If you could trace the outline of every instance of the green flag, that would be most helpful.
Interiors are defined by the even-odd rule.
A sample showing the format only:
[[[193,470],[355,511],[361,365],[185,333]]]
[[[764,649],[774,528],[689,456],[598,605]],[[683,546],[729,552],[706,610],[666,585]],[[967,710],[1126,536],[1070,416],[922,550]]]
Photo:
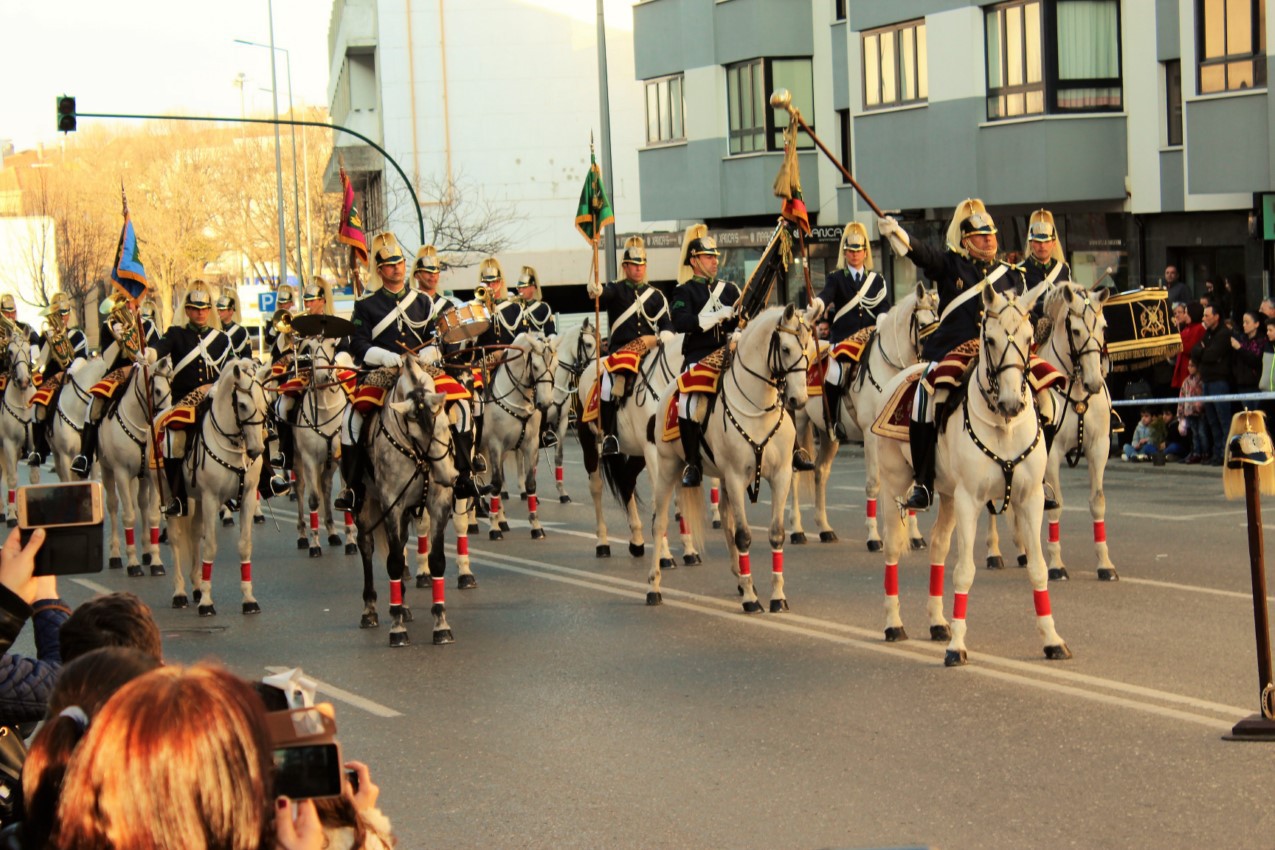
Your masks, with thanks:
[[[576,228],[591,244],[595,244],[600,237],[603,228],[614,221],[614,214],[602,184],[600,168],[591,152],[591,165],[581,195],[575,220]]]

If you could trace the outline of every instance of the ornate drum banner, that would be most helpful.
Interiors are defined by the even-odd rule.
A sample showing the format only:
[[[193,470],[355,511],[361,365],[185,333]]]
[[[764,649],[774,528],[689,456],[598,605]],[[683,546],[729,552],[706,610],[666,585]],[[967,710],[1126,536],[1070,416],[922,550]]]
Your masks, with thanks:
[[[1119,372],[1137,370],[1164,360],[1180,351],[1181,339],[1179,331],[1172,323],[1166,290],[1157,288],[1127,291],[1110,297],[1104,305],[1103,314],[1107,322],[1106,343],[1112,371]]]

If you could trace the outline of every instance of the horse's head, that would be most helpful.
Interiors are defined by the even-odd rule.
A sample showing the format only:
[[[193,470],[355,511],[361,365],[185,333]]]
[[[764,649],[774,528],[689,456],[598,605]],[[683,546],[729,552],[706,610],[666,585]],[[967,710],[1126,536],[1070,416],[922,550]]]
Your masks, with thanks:
[[[446,394],[435,391],[433,380],[417,356],[405,356],[396,391],[397,399],[389,402],[389,407],[403,417],[408,435],[417,453],[431,464],[431,471],[438,483],[448,486],[455,484],[457,472],[454,462],[454,448],[447,416],[441,416]]]
[[[911,309],[911,324],[914,329],[918,355],[920,348],[919,341],[925,337],[937,327],[940,313],[937,291],[926,289],[923,283],[918,281],[912,295],[914,300]]]
[[[768,364],[772,377],[780,389],[790,409],[802,407],[808,402],[807,371],[817,354],[814,337],[804,315],[792,304],[788,304],[774,326],[768,357]]]
[[[229,362],[217,383],[223,386],[232,410],[238,433],[243,441],[244,449],[250,460],[255,460],[263,454],[265,449],[265,430],[267,402],[263,388],[256,378],[254,365],[251,360],[241,359]]]
[[[1010,419],[1022,412],[1027,403],[1027,368],[1033,332],[1030,312],[1036,298],[1030,294],[1020,298],[1017,293],[1001,294],[986,284],[981,292],[984,312],[980,334],[980,370],[983,374],[980,387],[989,405],[1004,418]]]
[[[553,405],[554,373],[557,363],[556,343],[535,334],[526,337],[526,347],[524,348],[528,362],[527,366],[533,386],[533,402],[536,408],[544,410]]]
[[[1109,288],[1090,293],[1074,283],[1062,283],[1047,296],[1046,311],[1053,323],[1052,343],[1061,355],[1064,344],[1071,358],[1073,374],[1078,373],[1086,391],[1090,393],[1100,393],[1104,384],[1101,353],[1105,346],[1106,321],[1103,312],[1103,306],[1110,293]],[[1064,343],[1059,337],[1065,337]]]
[[[157,411],[165,409],[170,405],[171,397],[172,361],[167,354],[150,365],[151,391],[151,401],[152,409]]]
[[[596,358],[597,350],[597,340],[596,329],[588,317],[579,328],[579,334],[574,347],[574,362],[570,364],[570,368],[578,374],[584,365]]]
[[[10,379],[20,391],[25,391],[31,386],[32,362],[30,348],[25,338],[21,339],[15,337],[8,343],[6,355],[9,366]]]

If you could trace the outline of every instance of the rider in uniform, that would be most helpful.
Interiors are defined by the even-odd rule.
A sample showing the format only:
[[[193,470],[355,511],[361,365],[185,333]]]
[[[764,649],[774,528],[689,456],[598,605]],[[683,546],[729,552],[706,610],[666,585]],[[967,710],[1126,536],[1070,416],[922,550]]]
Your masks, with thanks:
[[[479,270],[480,286],[486,288],[486,296],[483,301],[490,311],[492,316],[490,328],[476,339],[479,345],[510,345],[521,330],[523,319],[524,306],[522,300],[509,294],[506,289],[506,283],[500,263],[494,258],[487,258],[480,263]],[[499,357],[490,359],[498,361]]]
[[[518,332],[538,333],[547,338],[557,333],[556,316],[548,303],[543,300],[537,273],[532,266],[523,266],[517,285],[517,292],[522,308],[522,312]]]
[[[276,459],[283,471],[292,471],[295,466],[295,435],[293,429],[297,401],[306,390],[312,378],[309,362],[300,362],[294,357],[292,362],[293,372],[292,377],[281,382],[278,387],[278,396],[274,404],[274,412],[278,422],[283,424],[276,432],[280,454]],[[325,279],[315,275],[302,289],[302,300],[306,315],[333,315],[334,311],[331,288]],[[273,374],[282,374],[287,369],[272,370]]]
[[[17,327],[21,339],[25,338],[32,351],[33,358],[40,345],[40,335],[28,324],[18,319],[15,297],[11,294],[7,293],[0,297],[0,313]]]
[[[232,358],[252,358],[251,340],[247,331],[240,323],[241,319],[240,311],[241,307],[238,295],[232,287],[223,291],[215,304],[222,330],[229,339]]]
[[[641,237],[633,236],[626,240],[622,257],[623,279],[604,285],[590,281],[587,292],[607,312],[609,332],[607,357],[603,362],[599,393],[599,416],[604,436],[600,455],[607,456],[620,454],[617,430],[618,407],[625,396],[628,383],[636,379],[642,357],[658,342],[664,343],[672,340],[674,334],[667,301],[662,291],[646,283],[647,263],[644,242]]]
[[[154,301],[149,297],[143,299],[139,306],[141,321],[147,348],[153,347],[161,338],[157,318],[158,312]]]
[[[32,428],[35,448],[28,458],[29,466],[39,466],[50,452],[48,431],[51,426],[50,409],[56,407],[57,397],[65,371],[75,360],[87,357],[87,337],[79,327],[69,327],[71,309],[70,298],[64,292],[55,292],[43,313],[46,317],[45,332],[40,339],[41,346],[32,370],[42,376],[41,386],[32,399],[35,410]]]
[[[283,333],[276,326],[283,313],[292,314],[295,304],[295,291],[293,285],[286,283],[281,283],[278,287],[276,293],[276,311],[273,319],[265,329],[264,334],[265,347],[269,354],[271,364],[277,364],[292,352],[292,335],[288,333]]]
[[[952,388],[958,387],[977,352],[982,316],[981,286],[988,285],[1000,293],[1025,292],[1022,270],[997,258],[997,228],[980,199],[967,199],[957,206],[947,231],[947,243],[944,248],[911,239],[893,217],[878,218],[878,228],[898,256],[906,256],[937,285],[940,315],[938,327],[923,341],[921,359],[930,362],[917,386],[909,432],[914,471],[914,485],[903,505],[909,509],[926,510],[932,505],[936,463],[937,430],[935,408],[944,402]],[[1048,395],[1044,385],[1057,378],[1046,376],[1031,383],[1038,394]]]
[[[850,222],[843,230],[840,246],[840,255],[836,270],[827,276],[825,286],[816,298],[818,313],[828,318],[830,327],[829,340],[832,344],[823,385],[828,429],[835,429],[835,437],[842,442],[847,438],[837,413],[854,364],[858,362],[866,344],[866,335],[860,335],[861,331],[875,327],[877,318],[888,309],[888,283],[874,268],[866,227],[861,222]]]
[[[206,395],[208,387],[215,382],[227,360],[232,357],[228,337],[210,321],[212,303],[207,285],[200,281],[194,281],[185,295],[182,311],[188,320],[185,325],[172,324],[153,349],[156,357],[169,356],[173,364],[171,391],[175,404],[159,416],[156,427],[165,434],[164,469],[171,497],[163,512],[169,516],[184,516],[187,510],[186,484],[181,469],[187,446],[186,430],[196,423],[196,408]],[[262,467],[257,491],[264,497],[286,494],[289,488],[288,480],[274,476],[267,454],[262,456]]]
[[[71,464],[71,471],[81,479],[87,478],[97,453],[98,433],[101,418],[110,400],[128,378],[124,370],[135,363],[140,353],[141,341],[137,327],[137,319],[126,295],[114,294],[105,297],[98,308],[104,317],[100,328],[99,343],[103,348],[101,357],[108,365],[102,379],[88,389],[93,398],[87,411],[83,429],[80,433],[81,447]]]

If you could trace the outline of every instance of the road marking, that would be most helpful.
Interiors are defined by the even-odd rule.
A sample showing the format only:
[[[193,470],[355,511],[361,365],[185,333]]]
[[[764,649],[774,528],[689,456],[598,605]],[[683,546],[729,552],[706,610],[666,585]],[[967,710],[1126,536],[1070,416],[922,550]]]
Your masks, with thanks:
[[[1253,713],[1249,710],[1156,689],[987,654],[971,653],[976,663],[965,669],[973,675],[983,675],[1018,685],[1038,688],[1201,725],[1219,732],[1229,732],[1236,721]],[[939,660],[945,648],[921,641],[898,644],[883,643],[877,631],[786,612],[782,617],[747,617],[740,614],[737,603],[674,589],[662,589],[664,605],[728,620],[739,624],[791,633],[931,665]],[[470,559],[485,566],[622,596],[645,592],[646,584],[518,557],[485,552],[472,554]],[[1225,719],[1159,704],[1147,700],[1179,705],[1194,710],[1224,715]],[[1090,688],[1100,688],[1114,693],[1097,692]]]
[[[96,582],[86,579],[74,578],[70,580],[96,593],[103,594],[109,594],[115,591]]]
[[[361,709],[376,716],[387,718],[402,717],[400,712],[325,682],[315,679],[307,674],[306,677],[316,683],[316,690],[329,696],[336,700]],[[281,673],[293,669],[289,667],[275,666],[266,666],[266,670],[272,673]]]
[[[1150,579],[1130,578],[1122,575],[1119,581],[1139,585],[1144,585],[1166,589],[1188,591],[1245,600],[1252,600],[1252,593],[1239,592]],[[1275,597],[1267,596],[1267,602],[1275,602]]]
[[[1245,510],[1232,510],[1228,511],[1209,512],[1193,514],[1176,514],[1170,517],[1162,514],[1131,512],[1118,512],[1123,517],[1179,522],[1187,522],[1202,519],[1228,516],[1245,515]]]

